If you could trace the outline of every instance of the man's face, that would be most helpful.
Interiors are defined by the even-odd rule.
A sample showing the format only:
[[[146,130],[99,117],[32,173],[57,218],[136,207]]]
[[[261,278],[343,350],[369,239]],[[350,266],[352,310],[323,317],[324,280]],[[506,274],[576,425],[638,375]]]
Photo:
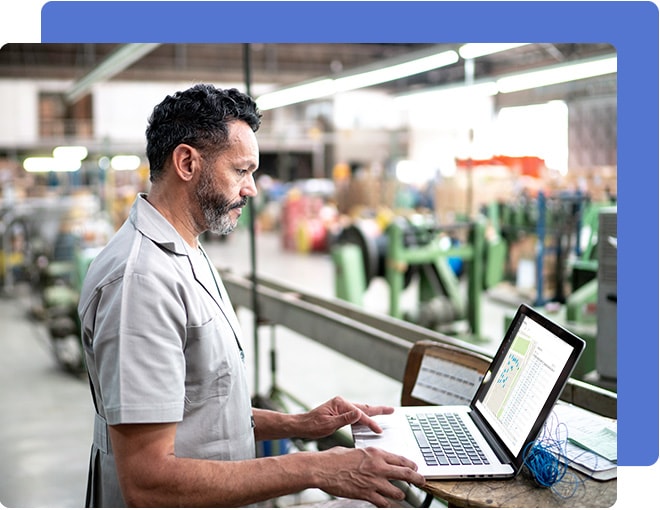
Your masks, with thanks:
[[[195,195],[205,223],[205,229],[219,235],[226,235],[232,232],[237,225],[242,209],[247,203],[248,196],[256,196],[257,192],[253,177],[259,163],[258,147],[254,133],[245,122],[236,121],[230,124],[229,131],[229,148],[224,151],[213,161],[204,160],[202,171],[195,190]]]
[[[212,165],[209,164],[204,167],[203,175],[198,184],[196,191],[196,196],[208,230],[219,235],[226,235],[232,232],[237,225],[241,209],[247,202],[247,195],[239,200],[233,201],[224,193],[215,176]],[[229,213],[235,209],[238,215],[234,217]]]

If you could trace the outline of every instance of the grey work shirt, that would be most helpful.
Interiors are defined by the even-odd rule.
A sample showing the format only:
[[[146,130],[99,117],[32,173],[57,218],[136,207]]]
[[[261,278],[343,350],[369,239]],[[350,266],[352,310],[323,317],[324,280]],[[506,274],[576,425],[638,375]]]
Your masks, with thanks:
[[[87,506],[121,507],[125,505],[119,486],[107,426],[125,423],[178,423],[175,441],[175,454],[180,457],[226,460],[240,460],[255,457],[255,449],[251,404],[240,340],[240,327],[221,280],[201,249],[198,253],[184,241],[169,222],[141,194],[136,200],[126,221],[91,265],[84,282],[78,310],[82,326],[82,338],[96,412],[96,418],[87,493]]]

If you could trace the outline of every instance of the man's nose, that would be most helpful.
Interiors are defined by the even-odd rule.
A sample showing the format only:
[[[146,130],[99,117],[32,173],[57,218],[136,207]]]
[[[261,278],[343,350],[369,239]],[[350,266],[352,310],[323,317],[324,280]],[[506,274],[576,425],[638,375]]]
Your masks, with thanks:
[[[243,196],[255,197],[258,193],[255,181],[253,175],[250,175],[247,180],[246,184],[242,187],[241,194]]]

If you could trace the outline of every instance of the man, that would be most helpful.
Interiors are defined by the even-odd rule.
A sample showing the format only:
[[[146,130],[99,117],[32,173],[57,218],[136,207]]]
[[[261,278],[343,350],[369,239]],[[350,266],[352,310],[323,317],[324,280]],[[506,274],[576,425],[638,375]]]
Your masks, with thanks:
[[[381,430],[370,416],[391,412],[392,408],[351,404],[338,397],[309,412],[295,415],[251,408],[239,325],[221,281],[197,239],[206,230],[225,235],[233,231],[247,199],[257,194],[253,176],[260,162],[256,134],[262,117],[252,99],[234,89],[224,91],[202,83],[167,97],[153,109],[146,132],[151,185],[149,193],[138,195],[127,220],[89,268],[79,303],[83,342],[96,413],[87,496],[87,506],[223,506],[242,506],[315,487],[339,497],[360,498],[382,507],[404,496],[389,480],[398,480],[417,485],[425,483],[412,462],[379,450],[336,448],[321,452],[300,452],[276,457],[255,458],[255,441],[290,437],[321,438],[350,423],[365,423],[377,433]]]

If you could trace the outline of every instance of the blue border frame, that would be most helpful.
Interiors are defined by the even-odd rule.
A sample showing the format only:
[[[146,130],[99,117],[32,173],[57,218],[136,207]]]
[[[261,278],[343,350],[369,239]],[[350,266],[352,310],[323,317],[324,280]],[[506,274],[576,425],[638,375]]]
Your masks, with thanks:
[[[652,2],[402,2],[54,2],[46,3],[42,10],[41,42],[161,42],[165,43],[324,42],[474,42],[485,41],[608,42],[618,51],[618,200],[622,213],[618,218],[618,326],[619,466],[648,466],[656,462],[658,455],[658,35],[658,8]]]

